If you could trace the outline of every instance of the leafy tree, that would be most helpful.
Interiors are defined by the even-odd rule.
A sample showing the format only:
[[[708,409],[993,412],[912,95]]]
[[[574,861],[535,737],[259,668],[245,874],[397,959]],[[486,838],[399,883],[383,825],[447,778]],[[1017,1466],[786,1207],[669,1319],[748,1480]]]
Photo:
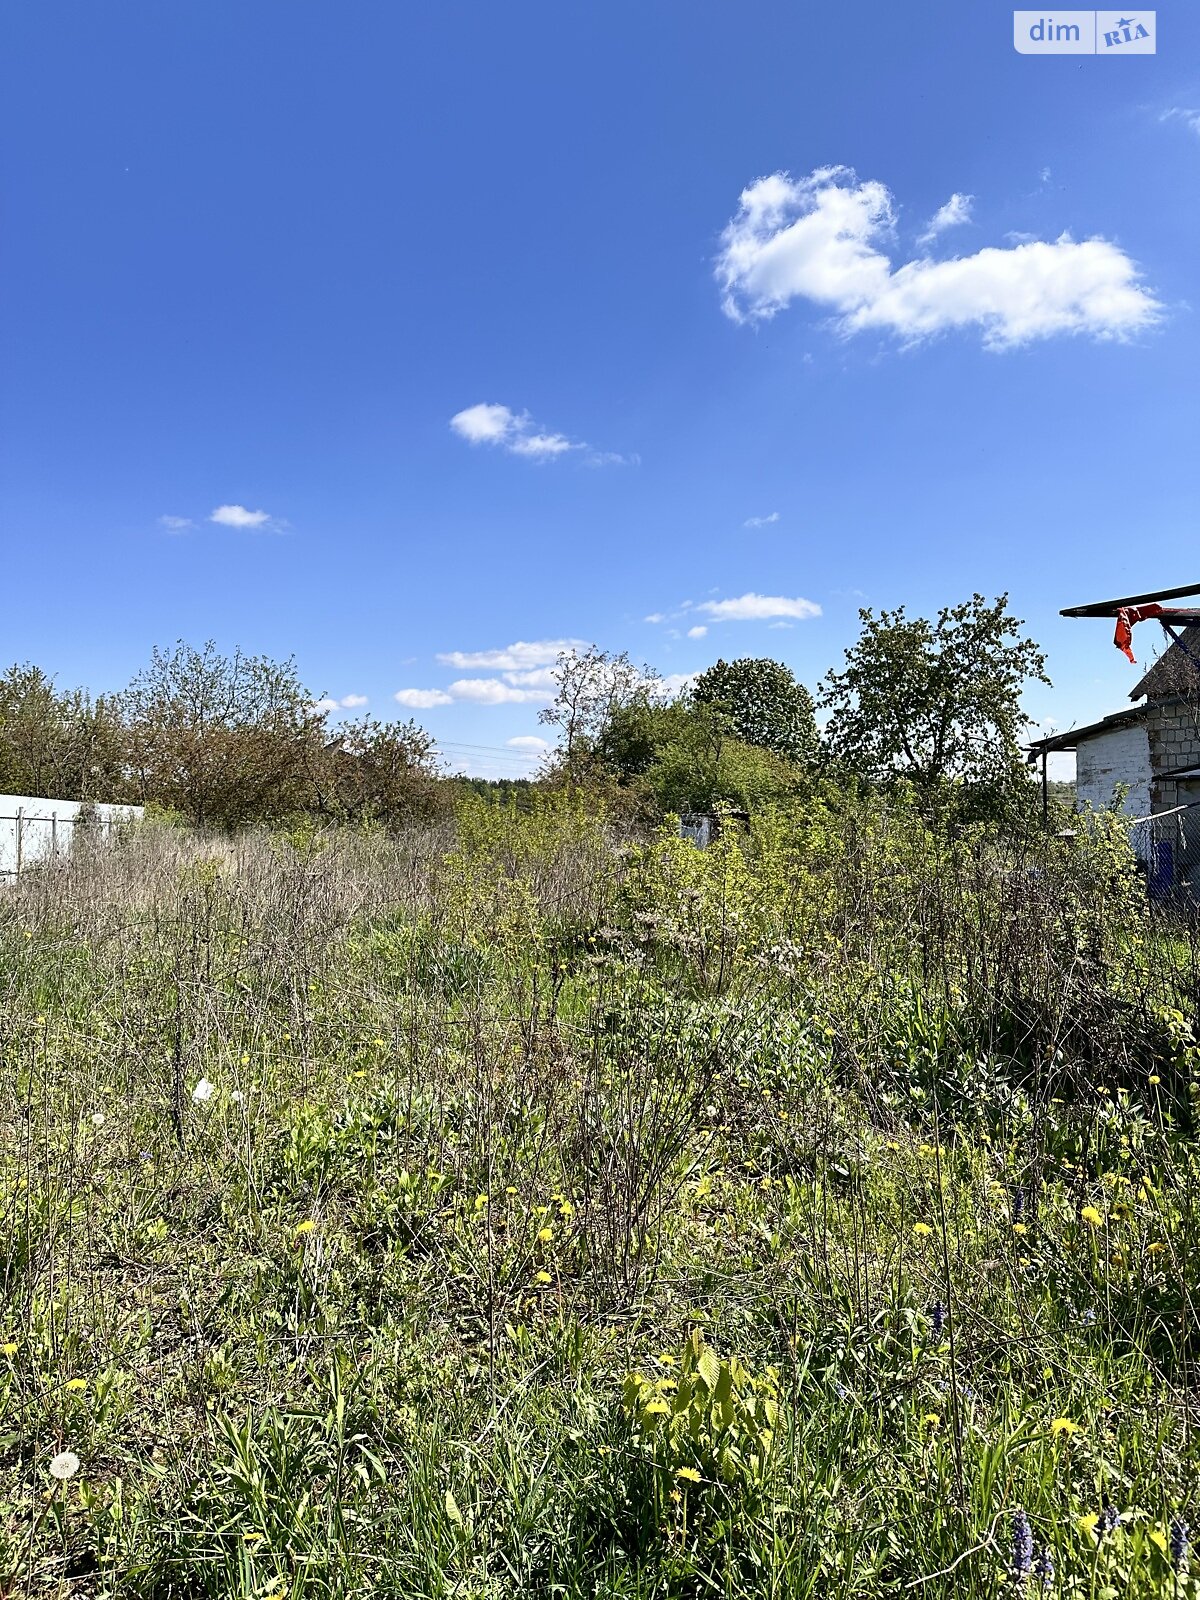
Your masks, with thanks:
[[[553,670],[556,692],[553,702],[539,713],[539,721],[559,729],[558,753],[570,776],[577,776],[580,769],[594,753],[596,742],[620,709],[632,704],[649,702],[655,695],[660,679],[650,668],[636,669],[627,653],[613,654],[592,646],[581,652],[573,650],[560,652]]]
[[[728,712],[719,704],[697,704],[685,695],[670,704],[637,701],[618,710],[596,744],[596,755],[620,782],[643,797],[643,810],[658,812],[712,811],[723,805],[749,810],[795,796],[805,785],[800,769],[773,752],[732,737]]]
[[[697,705],[723,708],[736,738],[746,744],[765,749],[791,762],[810,763],[816,756],[819,743],[812,697],[786,665],[768,658],[743,658],[730,662],[719,660],[696,679],[691,688],[691,698]]]
[[[150,666],[135,678],[121,699],[128,731],[131,778],[139,796],[171,808],[202,825],[233,827],[285,817],[304,806],[308,781],[325,747],[325,720],[300,682],[292,659],[279,664],[264,656],[222,655],[211,641],[200,651],[181,642],[172,650],[155,649]]]
[[[968,602],[940,610],[936,623],[907,616],[903,607],[893,611],[860,610],[860,638],[846,653],[844,670],[830,672],[821,685],[820,701],[831,712],[826,732],[831,747],[853,772],[879,784],[904,775],[928,798],[949,782],[978,787],[1005,787],[1020,770],[1021,691],[1030,680],[1047,683],[1044,655],[1034,642],[1022,635],[1023,622],[1009,613],[1007,594],[989,603],[978,593]]]
[[[340,726],[326,742],[321,757],[312,763],[311,782],[314,810],[333,819],[360,823],[375,822],[390,826],[432,817],[448,807],[442,799],[435,740],[414,721],[388,722],[368,717]]]
[[[57,691],[52,679],[37,666],[13,665],[0,679],[0,789],[9,793],[69,800],[120,800],[124,777],[123,728],[112,702],[101,698],[94,701],[82,691]]]
[[[503,809],[513,809],[521,813],[528,813],[533,810],[534,798],[538,791],[536,782],[528,778],[512,778],[490,779],[460,775],[446,781],[453,790],[472,793],[482,800]]]

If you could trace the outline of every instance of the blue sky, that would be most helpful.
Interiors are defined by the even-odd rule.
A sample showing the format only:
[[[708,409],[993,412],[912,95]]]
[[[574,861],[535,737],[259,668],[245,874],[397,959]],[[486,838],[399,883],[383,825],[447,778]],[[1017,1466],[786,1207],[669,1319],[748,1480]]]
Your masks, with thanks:
[[[421,720],[475,771],[520,772],[553,640],[591,640],[682,676],[725,656],[775,654],[812,685],[855,636],[859,604],[922,610],[1004,588],[1048,652],[1055,689],[1030,696],[1030,715],[1068,725],[1119,707],[1135,677],[1100,624],[1059,620],[1060,606],[1199,578],[1196,264],[1200,259],[1200,12],[1179,2],[1158,12],[1158,55],[1125,59],[1015,54],[1011,11],[989,1],[847,8],[682,0],[487,4],[482,0],[214,0],[100,5],[49,0],[5,11],[0,499],[7,593],[5,658],[37,660],[65,683],[112,689],[175,637],[295,657],[313,691]]]

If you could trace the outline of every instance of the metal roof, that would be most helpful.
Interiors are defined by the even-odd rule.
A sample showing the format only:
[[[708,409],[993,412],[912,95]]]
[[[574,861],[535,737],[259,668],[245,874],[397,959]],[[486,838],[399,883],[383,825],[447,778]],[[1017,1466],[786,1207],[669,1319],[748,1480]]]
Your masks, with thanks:
[[[1062,609],[1059,614],[1064,617],[1114,617],[1123,608],[1200,594],[1200,584],[1189,586],[1184,586]],[[1180,620],[1200,620],[1200,608],[1187,608],[1172,613]]]
[[[1113,713],[1097,722],[1031,742],[1026,748],[1031,751],[1073,750],[1081,743],[1090,738],[1145,719],[1148,710],[1144,705]]]

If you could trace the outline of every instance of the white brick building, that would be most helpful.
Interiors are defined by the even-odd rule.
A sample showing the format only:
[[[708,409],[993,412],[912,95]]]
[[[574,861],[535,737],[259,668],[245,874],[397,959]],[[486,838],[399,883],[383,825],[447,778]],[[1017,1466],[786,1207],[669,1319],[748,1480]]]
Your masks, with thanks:
[[[1147,865],[1152,882],[1179,888],[1187,878],[1200,896],[1200,624],[1187,627],[1135,686],[1129,698],[1140,703],[1094,723],[1035,742],[1029,749],[1042,758],[1055,751],[1074,751],[1076,758],[1076,797],[1081,808],[1101,809],[1110,807],[1124,789],[1120,807],[1129,817],[1160,819],[1135,833],[1134,844]]]

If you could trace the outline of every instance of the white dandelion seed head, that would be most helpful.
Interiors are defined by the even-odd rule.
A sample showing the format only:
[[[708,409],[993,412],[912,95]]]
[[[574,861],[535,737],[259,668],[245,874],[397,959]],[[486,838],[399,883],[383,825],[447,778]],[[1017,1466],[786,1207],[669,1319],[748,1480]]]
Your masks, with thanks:
[[[194,1102],[201,1103],[206,1102],[212,1098],[215,1092],[214,1086],[206,1077],[202,1077],[196,1084],[192,1091],[192,1098]]]
[[[49,1463],[49,1471],[51,1476],[60,1481],[66,1481],[72,1477],[79,1471],[80,1461],[77,1455],[70,1451],[62,1451],[55,1455]]]
[[[239,1105],[245,1102],[245,1094],[240,1090],[234,1089],[229,1096],[231,1103]]]
[[[100,1112],[96,1112],[91,1117],[92,1124],[97,1128],[103,1126],[105,1119],[105,1115]]]

